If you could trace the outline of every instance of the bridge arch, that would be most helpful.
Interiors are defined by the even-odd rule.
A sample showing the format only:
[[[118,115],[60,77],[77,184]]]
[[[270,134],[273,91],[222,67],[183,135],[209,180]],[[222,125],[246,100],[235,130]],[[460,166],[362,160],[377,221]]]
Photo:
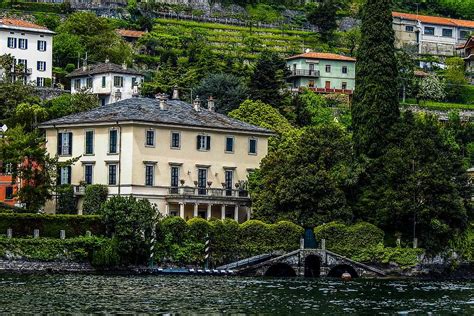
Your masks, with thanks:
[[[307,277],[320,277],[321,259],[319,256],[315,255],[307,255],[304,261],[304,276]]]
[[[331,268],[327,275],[328,277],[341,278],[342,274],[346,272],[350,274],[352,278],[356,278],[359,277],[359,276],[356,270],[351,265],[345,264],[339,264],[341,265],[337,265]]]
[[[295,277],[296,273],[294,269],[288,264],[284,263],[276,263],[272,265],[266,270],[266,271],[264,275],[266,276],[275,277]]]

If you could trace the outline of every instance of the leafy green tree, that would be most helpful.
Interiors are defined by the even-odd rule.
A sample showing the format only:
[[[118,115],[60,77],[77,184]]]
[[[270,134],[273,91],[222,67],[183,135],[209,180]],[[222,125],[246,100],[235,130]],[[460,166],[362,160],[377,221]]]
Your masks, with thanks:
[[[77,63],[78,53],[88,53],[88,62],[102,62],[108,58],[111,62],[120,64],[124,62],[130,62],[132,54],[131,47],[116,33],[112,24],[106,18],[97,17],[94,13],[88,12],[75,12],[69,16],[57,29],[58,34],[55,38],[55,59],[59,66],[64,66],[68,63]],[[82,46],[82,51],[78,47]],[[81,54],[81,58],[86,57]]]
[[[447,69],[445,74],[446,88],[446,96],[449,101],[454,102],[463,102],[463,97],[466,92],[465,92],[468,85],[468,81],[465,75],[464,66],[464,60],[459,57],[453,57],[447,59],[446,63],[447,65]]]
[[[201,80],[195,91],[196,95],[198,95],[203,99],[208,99],[211,95],[215,100],[216,111],[225,114],[239,107],[239,105],[247,98],[247,89],[241,78],[229,74],[221,73],[216,74],[212,74]]]
[[[96,184],[86,186],[83,207],[83,214],[95,214],[99,212],[103,204],[107,201],[108,195],[108,188],[106,185]]]
[[[21,179],[22,183],[17,193],[18,200],[24,204],[26,209],[30,211],[35,212],[41,209],[47,200],[51,198],[54,185],[55,185],[58,168],[74,163],[78,159],[72,159],[65,162],[59,163],[57,157],[51,158],[46,150],[46,145],[44,139],[37,130],[29,133],[24,130],[21,125],[16,127],[10,128],[0,140],[0,161],[11,164],[13,177]]]
[[[280,147],[263,159],[258,176],[251,180],[251,190],[255,218],[272,222],[280,220],[289,220],[304,226],[314,226],[326,222],[338,220],[346,222],[352,220],[352,214],[347,202],[345,191],[351,175],[350,167],[352,158],[350,136],[339,126],[332,124],[304,128],[301,136],[293,137],[286,147]]]
[[[278,107],[281,103],[283,95],[283,91],[286,87],[286,78],[289,73],[285,60],[280,57],[276,52],[266,51],[261,54],[256,62],[254,70],[249,82],[249,90],[250,98],[254,100],[258,100],[276,107]]]
[[[308,6],[307,20],[314,25],[318,27],[320,33],[325,37],[331,34],[337,27],[337,11],[341,8],[342,2],[341,0],[322,0],[318,5],[314,5]]]
[[[361,175],[362,191],[354,208],[357,217],[375,224],[391,235],[401,234],[405,241],[410,241],[415,235],[420,241],[420,246],[435,253],[447,246],[450,238],[465,229],[470,211],[470,188],[468,178],[463,165],[459,147],[455,142],[451,142],[441,130],[435,117],[415,117],[408,111],[400,122],[395,126],[389,136],[392,141],[384,154],[366,166],[367,170]]]
[[[50,30],[55,31],[57,28],[61,23],[61,19],[59,15],[54,13],[38,12],[34,13],[35,19],[37,24],[47,27]]]
[[[149,256],[149,249],[150,241],[154,233],[158,218],[159,213],[155,206],[145,199],[138,199],[131,197],[114,196],[104,203],[100,212],[103,218],[109,236],[113,235],[117,242],[118,253],[123,264],[139,264],[146,263]]]
[[[399,120],[399,111],[398,88],[393,83],[398,77],[397,61],[395,56],[394,41],[394,33],[392,26],[391,0],[367,0],[362,10],[361,43],[357,56],[356,75],[356,88],[352,108],[352,120],[354,132],[353,138],[355,150],[358,155],[363,154],[369,157],[376,157],[382,154],[387,144],[387,135],[392,126]]]
[[[86,92],[81,92],[73,94],[63,94],[46,102],[45,105],[49,118],[52,119],[57,118],[76,113],[87,111],[97,107],[99,103],[97,96],[93,94]]]
[[[56,193],[58,196],[57,200],[58,204],[56,209],[56,213],[61,214],[77,214],[76,199],[74,195],[74,189],[72,185],[66,184],[58,187]]]
[[[7,125],[11,126],[20,125],[24,126],[25,131],[32,132],[36,127],[37,129],[38,124],[44,121],[48,118],[48,113],[45,108],[38,104],[22,103],[15,108],[15,112],[11,118],[7,121]]]

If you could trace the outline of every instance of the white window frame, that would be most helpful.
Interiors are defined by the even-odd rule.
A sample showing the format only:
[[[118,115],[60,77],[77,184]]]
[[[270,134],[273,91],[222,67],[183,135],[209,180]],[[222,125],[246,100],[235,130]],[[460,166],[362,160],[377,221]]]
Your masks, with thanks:
[[[107,184],[110,186],[116,186],[118,182],[119,176],[119,172],[118,163],[109,163],[107,166]],[[111,184],[110,181],[110,168],[111,166],[115,166],[115,183]]]
[[[144,182],[145,186],[149,186],[150,187],[154,186],[155,180],[155,165],[153,164],[148,164],[150,163],[146,164],[145,165],[145,180]],[[151,166],[151,184],[148,184],[147,181],[147,171]]]
[[[60,172],[60,185],[69,184],[70,184],[68,180],[70,176],[72,179],[72,175],[69,175],[69,171],[70,169],[72,173],[72,167],[71,169],[67,166],[63,167],[61,167]]]
[[[90,166],[91,168],[91,182],[87,184],[93,184],[94,182],[94,164],[90,163],[85,163],[83,167],[84,169],[84,182],[86,182],[86,168]]]
[[[156,133],[155,129],[151,128],[145,130],[145,147],[155,147],[156,145]],[[152,132],[153,134],[153,144],[148,144],[148,132]]]
[[[17,38],[13,37],[8,37],[7,42],[7,46],[8,48],[15,49],[17,46]]]
[[[18,41],[18,48],[22,50],[27,50],[28,48],[28,39],[24,38],[19,38]]]
[[[123,76],[114,76],[113,79],[113,83],[115,88],[123,88],[124,80]],[[116,83],[116,78],[119,81],[117,82]]]
[[[179,150],[181,147],[181,132],[177,131],[171,131],[170,134],[170,148],[172,149]],[[177,134],[178,136],[178,145],[177,147],[173,146],[173,134]]]
[[[37,61],[37,70],[42,72],[46,71],[46,62],[44,61]]]
[[[47,47],[46,41],[42,40],[38,40],[37,43],[37,50],[43,52],[47,51],[46,50],[46,46]]]

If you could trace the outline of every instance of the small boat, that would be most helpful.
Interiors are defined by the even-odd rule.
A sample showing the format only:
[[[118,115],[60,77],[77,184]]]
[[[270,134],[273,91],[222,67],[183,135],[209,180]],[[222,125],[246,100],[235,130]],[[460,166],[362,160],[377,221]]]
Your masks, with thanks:
[[[341,275],[341,279],[344,281],[350,281],[352,278],[351,274],[347,272],[345,272]]]

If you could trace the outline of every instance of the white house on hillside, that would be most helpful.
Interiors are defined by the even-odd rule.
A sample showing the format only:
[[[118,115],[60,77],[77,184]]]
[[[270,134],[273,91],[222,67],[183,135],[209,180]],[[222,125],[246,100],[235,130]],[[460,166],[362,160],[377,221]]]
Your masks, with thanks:
[[[123,65],[114,64],[107,61],[104,63],[86,65],[70,73],[67,77],[71,79],[71,94],[86,91],[98,95],[100,104],[105,105],[122,100],[130,98],[135,95],[138,95],[138,88],[144,80],[144,76],[136,70],[130,69]]]
[[[51,80],[52,76],[52,48],[54,32],[49,30],[45,27],[21,20],[5,18],[0,18],[0,55],[10,54],[14,58],[16,67],[21,67],[21,73],[23,78],[16,78],[16,79],[42,87],[46,85],[47,79]]]

